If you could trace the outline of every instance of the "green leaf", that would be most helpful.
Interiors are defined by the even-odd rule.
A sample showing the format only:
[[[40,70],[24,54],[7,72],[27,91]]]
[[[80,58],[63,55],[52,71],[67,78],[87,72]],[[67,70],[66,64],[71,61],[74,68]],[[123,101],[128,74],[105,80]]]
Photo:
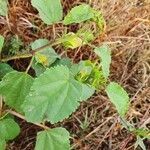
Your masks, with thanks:
[[[32,68],[33,68],[37,77],[46,71],[46,67],[43,66],[43,65],[39,63],[34,59],[32,64]]]
[[[31,2],[33,7],[34,7],[39,11],[39,15],[43,22],[49,25],[56,23],[62,19],[62,8],[60,0],[32,0]]]
[[[140,136],[138,137],[146,138],[150,139],[150,131],[144,128],[133,128],[132,131],[135,135]]]
[[[52,122],[50,123],[55,123],[61,121],[66,118],[68,118],[70,114],[76,110],[79,105],[79,101],[82,93],[82,84],[75,80],[69,70],[66,66],[56,66],[56,67],[49,69],[48,69],[40,76],[36,79],[31,88],[31,90],[24,103],[22,107],[23,107],[25,114],[26,119],[30,122],[41,122],[45,120]]]
[[[6,16],[8,11],[7,4],[7,0],[0,0],[0,15],[2,16]]]
[[[74,23],[80,23],[84,21],[88,20],[94,17],[94,14],[92,9],[89,5],[85,4],[81,4],[81,5],[75,7],[71,9],[71,11],[65,16],[63,24],[64,23],[66,25],[68,25]]]
[[[71,32],[69,32],[69,33],[65,35],[61,38],[58,40],[60,40],[60,44],[61,42],[65,48],[69,48],[74,49],[78,47],[82,46],[83,42],[81,38],[76,35],[75,33]]]
[[[50,48],[46,48],[41,51],[35,53],[35,58],[37,62],[42,64],[44,66],[49,66],[58,58],[60,58],[56,52],[55,52],[53,48],[49,47]],[[50,42],[46,39],[39,39],[35,41],[31,44],[32,50],[34,50],[48,44]]]
[[[8,73],[14,70],[13,69],[13,68],[7,64],[5,63],[0,63],[0,80]]]
[[[6,40],[5,49],[9,51],[9,53],[13,55],[17,55],[22,48],[23,50],[24,45],[20,38],[19,39],[17,35],[14,36],[12,36],[9,41],[7,41]]]
[[[59,59],[54,62],[52,66],[54,66],[61,65],[66,66],[70,69],[72,66],[73,65],[71,61],[68,57],[60,59]]]
[[[69,134],[67,130],[64,128],[53,128],[55,129],[51,129],[44,131],[39,132],[37,136],[35,150],[70,150]]]
[[[102,13],[98,11],[94,10],[93,9],[94,16],[95,17],[91,19],[96,23],[98,28],[98,32],[102,32],[104,27],[104,19]]]
[[[109,74],[109,70],[111,62],[111,52],[108,46],[109,45],[104,44],[100,47],[95,49],[94,51],[101,59],[101,63],[103,74],[105,78],[108,78]]]
[[[4,42],[4,37],[0,35],[0,55],[2,50]],[[0,6],[1,8],[1,4]]]
[[[11,118],[8,118],[0,120],[0,137],[1,139],[10,140],[14,139],[20,132],[20,128],[18,124],[12,119]]]
[[[131,132],[133,131],[134,128],[135,130],[134,126],[135,125],[133,125],[129,122],[124,119],[126,118],[121,118],[120,116],[120,120],[122,127]]]
[[[121,117],[124,117],[128,109],[129,105],[129,98],[127,93],[121,86],[114,82],[112,82],[107,86],[106,91],[106,92],[110,100],[115,106],[118,112]]]
[[[81,98],[81,101],[87,100],[89,98],[94,94],[95,90],[95,89],[85,84],[82,84],[82,94],[80,100]]]
[[[22,112],[21,106],[27,94],[29,93],[30,89],[31,86],[33,82],[33,78],[27,74],[21,72],[13,71],[4,76],[4,77],[0,83],[0,95],[2,95],[6,104],[20,112]]]
[[[84,28],[79,29],[76,34],[76,35],[82,39],[83,43],[83,45],[87,44],[92,41],[93,41],[95,37],[94,36],[91,30],[92,29],[87,29],[87,27],[82,27]]]
[[[6,148],[6,141],[5,140],[0,138],[0,150],[5,150]]]
[[[142,149],[142,150],[146,150],[146,148],[143,142],[143,139],[141,137],[137,136],[137,140],[135,144],[134,149],[136,150],[139,145]]]
[[[92,87],[97,89],[101,89],[105,84],[106,86],[106,80],[103,75],[99,67],[95,64],[88,60],[84,61],[80,61],[79,64],[75,65],[72,66],[71,70],[74,75],[76,80],[91,86]]]

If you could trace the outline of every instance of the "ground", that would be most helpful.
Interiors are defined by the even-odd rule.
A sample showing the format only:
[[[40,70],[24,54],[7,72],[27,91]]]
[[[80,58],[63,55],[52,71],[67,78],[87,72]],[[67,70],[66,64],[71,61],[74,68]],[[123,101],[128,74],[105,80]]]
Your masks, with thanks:
[[[101,11],[105,20],[105,25],[104,32],[94,41],[96,45],[100,45],[102,42],[106,42],[110,46],[112,53],[112,59],[110,79],[119,83],[128,91],[130,98],[130,108],[126,117],[127,120],[131,122],[137,127],[145,125],[150,129],[150,1],[148,0],[67,0],[62,0],[64,11],[66,13],[74,6],[83,2],[87,3],[96,9]],[[79,109],[67,119],[60,123],[53,125],[47,124],[48,126],[53,127],[61,126],[67,128],[71,135],[71,148],[77,150],[133,150],[135,141],[136,139],[134,135],[122,128],[119,122],[119,118],[114,108],[106,96],[104,90],[96,93],[87,101],[82,103]],[[0,17],[0,33],[9,41],[10,38],[15,35],[23,41],[24,45],[26,45],[38,38],[45,38],[52,40],[63,33],[67,28],[60,24],[52,26],[44,25],[38,16],[37,12],[31,5],[29,0],[24,1],[22,0],[9,0],[9,14],[8,18]],[[13,141],[9,142],[6,150],[32,150],[34,149],[36,134],[41,129],[34,125],[27,123],[23,120],[16,118],[21,127],[21,134]],[[70,51],[66,53],[75,63],[82,59],[95,59],[94,53],[90,47],[84,46],[83,48]],[[26,60],[17,60],[8,62],[18,70],[24,70],[27,66],[29,61],[25,59]],[[78,120],[79,119],[84,122],[86,114],[88,115],[87,126],[83,129],[82,129]],[[77,26],[69,26],[68,31],[76,31]],[[144,142],[148,150],[150,150],[150,141],[146,140]],[[61,47],[55,47],[58,53],[63,53],[63,48]],[[36,30],[32,28],[33,22]]]

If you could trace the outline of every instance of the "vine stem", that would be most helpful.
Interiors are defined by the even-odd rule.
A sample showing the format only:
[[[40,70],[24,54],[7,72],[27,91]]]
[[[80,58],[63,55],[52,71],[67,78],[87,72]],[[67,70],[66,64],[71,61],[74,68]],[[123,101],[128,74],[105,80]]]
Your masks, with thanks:
[[[35,52],[38,52],[44,50],[45,48],[49,48],[51,45],[51,47],[57,45],[61,43],[61,41],[57,40],[56,41],[50,42],[47,44],[36,49],[31,51],[28,53],[21,54],[14,56],[9,57],[1,59],[0,60],[2,62],[6,62],[11,60],[24,58],[28,58],[33,56]]]
[[[25,72],[25,73],[29,73],[28,72],[32,65],[34,58],[35,57],[32,57],[28,66]]]
[[[6,110],[7,112],[15,116],[24,120],[26,120],[24,116],[14,111],[10,110]],[[51,129],[49,127],[39,123],[32,123],[46,130],[47,130]]]

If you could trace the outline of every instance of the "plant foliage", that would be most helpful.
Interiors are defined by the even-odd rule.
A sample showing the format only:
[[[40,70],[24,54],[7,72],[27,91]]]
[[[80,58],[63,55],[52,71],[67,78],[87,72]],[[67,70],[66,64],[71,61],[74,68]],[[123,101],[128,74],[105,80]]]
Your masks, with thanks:
[[[90,6],[86,4],[82,4],[82,5],[77,6],[71,9],[69,13],[65,16],[63,23],[66,25],[68,25],[74,23],[80,23],[84,21],[88,20],[94,17],[94,15],[91,7]]]
[[[104,44],[100,47],[97,47],[92,51],[99,57],[98,60],[91,61],[89,60],[82,60],[76,64],[72,63],[73,61],[68,58],[61,58],[52,47],[60,44],[67,48],[72,49],[79,48],[85,45],[89,45],[93,48],[95,46],[90,43],[103,31],[103,26],[104,26],[102,14],[85,3],[72,8],[64,18],[62,24],[67,25],[84,22],[75,33],[73,32],[66,33],[57,39],[56,38],[53,44],[47,39],[38,39],[30,44],[31,51],[22,54],[19,50],[19,56],[16,51],[22,47],[22,43],[15,39],[11,42],[10,53],[12,57],[4,58],[6,54],[4,56],[2,49],[5,50],[4,46],[4,37],[0,35],[0,60],[2,60],[0,63],[0,136],[0,150],[4,150],[6,147],[6,142],[15,138],[19,134],[20,130],[19,126],[8,114],[12,112],[7,109],[12,109],[16,111],[13,115],[19,116],[23,115],[22,118],[39,126],[44,128],[46,130],[38,132],[36,140],[35,150],[69,150],[70,148],[69,140],[70,136],[66,129],[59,127],[51,129],[45,126],[45,122],[49,122],[52,124],[62,121],[67,118],[77,109],[80,104],[80,102],[88,100],[94,93],[104,88],[110,100],[115,107],[126,129],[133,133],[138,137],[137,139],[136,146],[139,145],[144,149],[143,143],[143,138],[149,138],[149,133],[144,129],[138,129],[130,126],[124,119],[129,106],[129,97],[126,91],[117,83],[113,82],[109,82],[108,76],[109,78],[111,59],[111,51],[108,45]],[[48,25],[52,25],[61,21],[63,14],[60,0],[31,0],[32,6],[36,8],[42,21]],[[24,72],[17,71],[6,63],[2,63],[10,60],[24,58],[28,58],[31,57],[31,60],[28,66]],[[0,15],[5,16],[7,15],[7,0],[0,0]],[[88,125],[87,112],[84,123],[77,119],[80,122],[82,129],[85,129]],[[31,77],[28,73],[30,69],[34,72]],[[94,25],[95,31],[93,31],[93,23]]]
[[[59,149],[64,150],[68,150],[70,149],[69,134],[67,130],[63,128],[53,128],[55,129],[51,129],[43,131],[42,131],[38,133],[36,143],[35,150],[61,150]]]
[[[2,16],[6,16],[7,14],[8,9],[7,6],[7,0],[0,0],[0,15]]]
[[[0,35],[0,55],[2,50],[2,49],[4,42],[4,37]]]
[[[5,140],[0,138],[0,148],[1,150],[5,150],[6,146],[6,141]]]
[[[31,2],[33,7],[34,7],[38,10],[40,18],[41,18],[43,22],[49,25],[59,22],[62,18],[62,8],[60,0],[37,0],[39,1],[35,0],[32,0]]]
[[[24,109],[25,115],[27,120],[31,122],[42,122],[46,120],[52,122],[50,123],[55,123],[59,121],[61,121],[66,118],[73,112],[74,112],[79,105],[79,100],[81,99],[82,91],[82,84],[74,79],[70,72],[68,68],[64,66],[59,66],[49,69],[47,69],[43,74],[36,79],[35,80],[31,88],[31,92],[27,95],[25,103],[24,103],[22,108]]]
[[[110,100],[115,106],[118,112],[121,117],[124,117],[128,109],[129,103],[129,98],[127,92],[118,84],[114,82],[111,82],[106,88],[106,90],[107,94],[110,99]]]
[[[55,52],[53,48],[49,47],[47,48],[45,48],[41,51],[36,52],[35,50],[35,56],[36,62],[40,63],[41,64],[46,67],[46,66],[50,66],[53,62],[55,62],[56,59],[59,58],[58,54]],[[35,41],[31,44],[32,51],[33,50],[37,49],[43,46],[48,44],[50,42],[46,39],[39,39]]]
[[[11,72],[6,74],[2,80],[0,84],[0,95],[2,95],[4,99],[4,102],[9,106],[20,112],[22,112],[21,106],[24,101],[26,96],[30,90],[30,88],[33,82],[33,78],[27,74],[21,72],[13,71]]]
[[[9,118],[5,118],[5,119],[0,120],[0,138],[6,140],[11,140],[15,138],[19,133],[20,131],[20,127],[18,125],[13,119]]]
[[[107,78],[108,78],[109,74],[111,59],[111,53],[109,48],[108,45],[104,44],[100,47],[99,48],[95,48],[94,52],[99,56],[101,60],[101,64],[104,77]]]
[[[8,73],[14,70],[13,69],[10,65],[9,65],[5,63],[0,63],[0,80]]]

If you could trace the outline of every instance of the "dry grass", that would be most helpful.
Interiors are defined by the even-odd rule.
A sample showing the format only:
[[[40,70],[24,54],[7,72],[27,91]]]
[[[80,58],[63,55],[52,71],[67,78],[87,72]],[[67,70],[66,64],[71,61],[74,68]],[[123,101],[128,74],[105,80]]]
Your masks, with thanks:
[[[127,115],[127,119],[137,127],[141,127],[145,125],[150,129],[150,1],[148,0],[74,0],[63,0],[62,2],[65,13],[74,6],[82,2],[88,3],[96,9],[101,10],[105,19],[105,32],[97,38],[95,42],[96,44],[100,44],[105,41],[109,44],[112,50],[113,58],[112,57],[111,74],[110,79],[118,82],[129,92],[131,103],[129,112]],[[82,150],[133,150],[135,139],[134,135],[123,129],[119,123],[119,119],[113,107],[109,102],[103,91],[98,93],[97,93],[86,102],[82,103],[79,109],[68,119],[61,123],[54,125],[57,126],[61,126],[65,127],[70,131],[72,148]],[[47,38],[51,40],[63,34],[66,29],[62,24],[60,24],[53,26],[48,26],[42,23],[38,16],[36,11],[31,7],[30,0],[23,1],[21,0],[10,0],[9,9],[9,14],[8,18],[0,17],[0,34],[2,34],[8,39],[13,35],[18,36],[26,45],[38,38]],[[8,145],[8,150],[33,150],[36,133],[40,129],[21,120],[18,120],[22,129],[22,132],[16,140]],[[94,59],[95,57],[90,47],[84,47],[74,51],[68,51],[67,55],[75,61],[78,61],[82,59]],[[82,130],[79,123],[76,118],[84,121],[86,110],[88,113],[88,127],[84,130]],[[67,29],[70,31],[74,31],[79,27],[75,26],[71,26]],[[148,150],[150,149],[150,141],[145,141],[145,144]],[[64,50],[60,47],[56,47],[56,50],[60,53]]]

